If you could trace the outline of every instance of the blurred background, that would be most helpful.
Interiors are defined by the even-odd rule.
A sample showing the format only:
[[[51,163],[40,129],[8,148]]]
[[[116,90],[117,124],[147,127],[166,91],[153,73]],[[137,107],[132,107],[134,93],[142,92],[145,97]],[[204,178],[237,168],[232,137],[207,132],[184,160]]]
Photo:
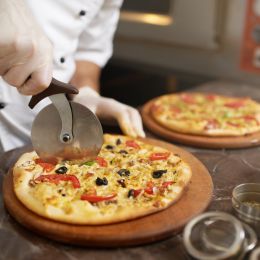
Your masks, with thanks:
[[[101,91],[103,95],[110,96],[133,106],[139,106],[148,100],[159,95],[172,92],[189,90],[200,84],[222,80],[229,82],[241,84],[248,84],[258,86],[260,82],[260,0],[147,0],[143,1],[137,0],[125,0],[121,10],[120,20],[114,43],[114,55],[103,71],[101,83]]]

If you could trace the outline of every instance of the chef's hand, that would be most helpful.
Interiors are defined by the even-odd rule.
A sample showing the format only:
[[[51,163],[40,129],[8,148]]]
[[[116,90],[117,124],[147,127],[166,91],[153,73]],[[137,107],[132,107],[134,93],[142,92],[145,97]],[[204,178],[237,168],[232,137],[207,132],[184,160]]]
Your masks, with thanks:
[[[118,122],[120,127],[124,134],[134,137],[140,136],[141,137],[145,137],[145,134],[143,130],[142,122],[141,117],[138,111],[132,107],[121,103],[113,99],[100,96],[96,91],[89,87],[84,87],[79,89],[79,93],[74,97],[74,101],[79,103],[89,108],[93,112],[101,119],[110,120],[115,118]]]
[[[17,88],[20,93],[26,95],[33,95],[39,93],[49,86],[52,76],[52,45],[33,17],[23,0],[0,0],[0,26],[1,30],[0,43],[0,74],[7,83]]]

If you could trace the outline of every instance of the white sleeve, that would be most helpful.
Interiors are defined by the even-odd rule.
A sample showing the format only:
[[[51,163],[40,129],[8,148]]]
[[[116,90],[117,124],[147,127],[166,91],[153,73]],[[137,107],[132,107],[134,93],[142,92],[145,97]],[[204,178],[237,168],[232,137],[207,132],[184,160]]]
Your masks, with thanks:
[[[105,0],[100,10],[80,36],[78,48],[75,55],[75,60],[86,60],[94,63],[101,67],[103,67],[112,55],[113,49],[113,39],[119,18],[120,8],[122,4],[122,0]]]

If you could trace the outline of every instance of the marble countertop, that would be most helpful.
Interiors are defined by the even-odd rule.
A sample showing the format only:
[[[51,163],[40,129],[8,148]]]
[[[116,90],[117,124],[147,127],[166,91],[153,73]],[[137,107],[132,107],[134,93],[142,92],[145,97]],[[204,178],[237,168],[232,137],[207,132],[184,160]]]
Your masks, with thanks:
[[[182,234],[179,234],[165,240],[146,245],[127,248],[100,249],[72,246],[63,244],[46,239],[24,228],[11,217],[6,210],[3,204],[2,192],[0,194],[0,259],[16,260],[35,259],[39,260],[44,259],[55,259],[70,260],[93,259],[97,260],[102,259],[132,259],[139,260],[168,259],[192,259],[187,253],[182,242]],[[219,210],[233,214],[231,203],[231,194],[232,190],[236,185],[247,182],[260,182],[260,147],[233,150],[223,149],[216,150],[196,148],[180,145],[183,148],[189,151],[201,161],[207,168],[213,180],[214,186],[213,200],[206,211]],[[218,93],[252,97],[256,100],[260,101],[260,92],[258,88],[245,85],[229,83],[230,82],[218,82],[212,85],[208,84],[192,89],[196,91],[216,92]],[[4,153],[0,158],[0,189],[2,190],[3,177],[14,162],[19,154],[25,150],[23,148]],[[147,132],[149,137],[156,137]]]

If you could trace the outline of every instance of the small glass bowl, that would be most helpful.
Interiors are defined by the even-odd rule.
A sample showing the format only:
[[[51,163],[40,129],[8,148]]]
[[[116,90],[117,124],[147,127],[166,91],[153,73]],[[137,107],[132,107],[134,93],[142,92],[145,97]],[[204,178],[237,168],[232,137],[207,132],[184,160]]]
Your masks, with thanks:
[[[193,219],[185,226],[183,235],[183,239],[185,247],[190,255],[197,259],[213,260],[220,259],[230,259],[236,257],[243,249],[243,244],[246,237],[245,231],[241,222],[230,214],[216,211],[217,212],[207,212],[197,216]]]

